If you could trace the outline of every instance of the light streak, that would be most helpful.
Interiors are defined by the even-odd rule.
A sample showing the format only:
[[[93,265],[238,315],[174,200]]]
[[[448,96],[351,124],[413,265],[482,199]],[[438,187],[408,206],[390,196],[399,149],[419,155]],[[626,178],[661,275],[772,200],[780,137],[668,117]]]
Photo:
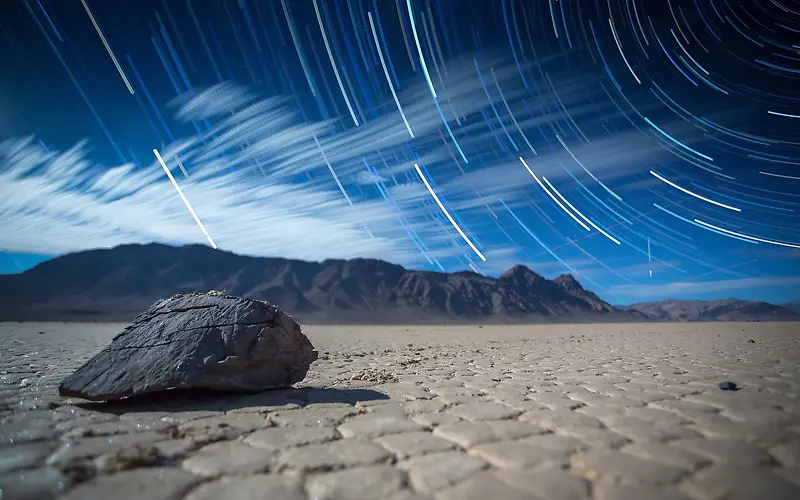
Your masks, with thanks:
[[[483,79],[481,71],[476,58],[473,58],[474,64],[482,87],[493,111],[501,127],[515,151],[519,151],[518,147],[508,131],[504,123],[501,118],[497,109],[490,95]]]
[[[414,134],[411,129],[400,103],[390,77],[379,42],[376,31],[371,12],[368,12],[368,17],[373,37],[379,57],[386,79],[397,107],[407,130],[411,138],[414,138]]]
[[[800,115],[796,115],[771,111],[768,111],[768,114],[785,117],[800,119]]]
[[[336,183],[351,209],[355,212],[355,208],[350,198],[342,184],[320,143],[315,134],[313,137],[318,148],[330,172]],[[361,223],[370,238],[374,238],[371,232],[363,221]]]
[[[18,260],[13,254],[5,250],[2,251],[11,258],[16,264],[19,267],[20,271],[25,271],[25,269]]]
[[[587,231],[591,229],[587,226],[565,207],[544,185],[530,168],[522,157],[519,157],[520,160],[528,172],[551,199],[568,215],[577,223]]]
[[[424,58],[415,23],[411,2],[411,0],[407,0],[407,6],[414,39],[415,41],[422,69],[430,90],[434,99],[436,99],[437,95],[429,74],[429,72]]]
[[[732,231],[713,225],[697,219],[694,219],[695,222],[702,225],[707,227],[730,235],[749,240],[787,247],[792,248],[800,249],[800,245],[781,242],[755,237]]]
[[[698,86],[697,82],[694,81],[680,66],[670,54],[666,47],[663,44],[658,36],[656,36],[656,40],[659,44],[662,50],[672,64],[689,82],[695,86]],[[650,20],[651,28],[655,29],[652,25],[652,20]]]
[[[758,244],[758,242],[753,241],[731,235],[727,235],[724,233],[703,225],[679,215],[661,206],[656,203],[652,203],[656,208],[676,218],[685,222],[693,225],[705,230],[726,236],[735,239],[745,242],[753,244]]]
[[[440,83],[442,88],[446,91],[447,90],[440,70],[438,61],[431,40],[432,38],[428,29],[428,21],[427,23],[425,12],[420,13],[422,23],[423,31],[425,36],[428,49],[433,61],[434,69],[437,74]],[[376,10],[376,16],[379,14]]]
[[[720,197],[736,201],[740,203],[752,206],[764,208],[774,210],[788,212],[796,212],[792,209],[778,207],[776,206],[763,204],[745,200],[732,196],[716,192],[692,182],[691,181],[692,186],[693,186],[704,191],[710,192],[719,197]],[[757,197],[755,198],[762,199],[766,198]],[[779,203],[782,202],[775,200]],[[735,193],[735,191],[730,191]]]
[[[465,155],[450,127],[441,110],[438,100],[434,98],[434,103],[435,105],[447,132],[465,163],[469,163],[469,162]]]
[[[796,180],[800,180],[800,177],[799,177],[777,174],[761,171],[760,174],[770,176],[782,178],[784,178]]]
[[[50,26],[56,36],[60,42],[63,42],[63,39],[53,22],[47,11],[42,4],[40,0],[36,0],[36,3],[39,8]]]
[[[217,65],[209,45],[200,25],[190,0],[186,0],[186,5],[199,36],[202,44],[214,71],[219,81],[224,80]]]
[[[691,61],[702,71],[706,74],[710,76],[710,73],[694,59],[680,41],[677,36],[673,30],[670,30],[672,34],[679,46]]]
[[[117,60],[112,50],[94,17],[88,5],[85,0],[80,0],[91,21],[102,41],[116,68],[128,89],[130,94],[134,95],[134,90],[120,65]]]
[[[557,139],[568,153],[583,170],[594,180],[617,200],[622,201],[622,198],[614,192],[609,188],[602,182],[591,172],[585,166],[572,152],[565,143],[559,135],[556,135]]]
[[[601,228],[590,219],[584,215],[565,198],[550,182],[547,178],[543,176],[542,178],[544,181],[556,194],[565,204],[582,218],[595,229],[613,242],[618,245],[622,244],[617,239],[613,237]]]
[[[535,240],[545,251],[575,274],[577,275],[581,274],[575,268],[567,263],[557,255],[548,247],[528,228],[502,199],[497,200],[501,203],[506,210],[525,232]]]
[[[636,2],[635,0],[631,2],[633,6],[633,10],[637,21],[637,23],[639,26],[642,37],[647,45],[649,46],[649,42],[645,34],[638,12],[636,8]]]
[[[501,0],[502,10],[506,32],[514,60],[519,74],[526,89],[530,88],[529,87],[523,71],[520,64],[510,30],[506,8],[506,4],[505,0]],[[520,39],[519,38],[519,32],[515,22],[515,26],[518,39],[520,42],[520,46],[524,57],[524,49]],[[511,4],[512,10],[515,8],[512,0]],[[515,15],[513,20],[516,21]]]
[[[538,154],[528,139],[526,135],[519,125],[509,105],[501,88],[498,80],[494,71],[492,67],[490,67],[490,71],[494,81],[496,85],[501,98],[515,126],[534,155],[538,155]]]
[[[316,16],[325,47],[339,87],[347,107],[356,126],[359,126],[359,123],[343,85],[339,72],[335,63],[324,27],[321,18],[318,5],[317,0],[313,0],[314,7]]]
[[[308,84],[313,96],[317,98],[317,92],[302,50],[302,46],[297,33],[285,0],[281,0],[281,3],[293,43],[295,48]]]
[[[430,24],[430,29],[435,47],[444,70],[445,76],[449,76],[447,67],[445,63],[445,59],[440,45],[439,38],[437,34],[435,21],[433,15],[431,8],[431,4],[428,2],[427,8],[428,16],[428,20]],[[433,60],[436,60],[435,55]]]
[[[641,84],[641,81],[632,68],[625,55],[622,49],[621,43],[618,37],[613,21],[611,17],[609,17],[609,21],[614,39],[619,51],[622,58],[629,70],[639,84]]]
[[[671,136],[656,125],[649,119],[645,117],[645,121],[653,127],[665,137],[677,145],[703,158],[713,162],[715,160],[711,157],[697,151],[684,144]]]
[[[402,36],[412,68],[412,70],[416,72],[416,68],[413,57],[411,53],[410,45],[409,45],[404,23],[403,24],[402,15],[400,4],[400,0],[395,0],[395,4],[401,28]]]
[[[557,38],[559,38],[559,34],[555,18],[555,15],[553,7],[553,0],[548,0],[550,11],[552,23],[556,39]]]
[[[462,230],[455,221],[446,209],[436,194],[423,174],[418,164],[414,164],[417,173],[423,182],[429,192],[439,207],[459,234],[476,254],[484,263],[487,259],[484,256],[477,248]]]
[[[545,73],[545,76],[559,105],[560,105],[565,115],[569,121],[568,123],[571,123],[584,140],[587,143],[591,142],[578,125],[576,121],[572,117],[557,92],[556,87],[552,82],[550,78],[549,73]]]
[[[388,189],[383,182],[376,168],[370,167],[365,158],[361,158],[367,170],[373,177],[373,181],[376,187],[387,203],[395,211],[395,216],[399,223],[404,229],[411,240],[416,246],[430,264],[433,265],[434,261],[428,256],[424,243],[408,222],[388,192]],[[437,262],[438,267],[444,272],[444,268]]]
[[[189,175],[187,171],[181,161],[177,155],[174,155],[174,158],[178,164],[179,167],[186,179],[189,179]]]
[[[702,196],[686,189],[666,179],[657,173],[650,169],[650,174],[669,185],[681,191],[694,197],[712,204],[737,212],[741,212],[741,209],[727,205],[721,203]]]
[[[86,94],[55,45],[50,38],[45,29],[27,2],[23,2],[30,15],[72,82],[78,92],[107,138],[122,162],[125,163],[126,159],[116,142],[113,138]]]
[[[633,226],[633,222],[628,219],[615,210],[603,201],[592,192],[570,171],[562,164],[561,165],[571,178],[590,196],[603,207],[618,218],[628,224]],[[584,195],[587,200],[593,203],[592,200]]]
[[[190,213],[212,247],[217,250],[217,246],[198,217],[191,205],[169,170],[157,149],[153,149],[153,152],[174,187]]]
[[[568,32],[567,21],[564,11],[564,2],[565,0],[561,0],[559,4],[564,31],[566,36],[569,47],[571,50],[573,47],[572,43]],[[558,1],[560,0],[555,0]]]
[[[392,79],[395,85],[398,90],[402,88],[400,81],[397,76],[396,70],[392,61],[390,49],[383,28],[381,21],[379,9],[376,0],[373,1],[375,23],[389,70],[392,76]],[[365,27],[367,20],[363,20]],[[373,60],[375,57],[373,53]],[[362,12],[362,18],[364,17]]]
[[[367,73],[371,73],[371,69],[370,65],[367,60],[367,57],[362,44],[361,39],[358,32],[359,31],[358,26],[355,15],[353,9],[351,0],[347,0],[347,6],[350,19],[354,31],[357,44],[363,63]]]

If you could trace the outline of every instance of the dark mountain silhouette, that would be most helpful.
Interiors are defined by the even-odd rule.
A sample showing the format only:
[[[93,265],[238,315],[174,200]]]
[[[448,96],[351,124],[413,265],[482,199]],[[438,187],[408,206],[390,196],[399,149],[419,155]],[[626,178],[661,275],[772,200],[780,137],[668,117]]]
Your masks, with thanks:
[[[401,266],[374,259],[331,260],[320,262],[243,256],[198,245],[176,247],[158,244],[122,246],[65,255],[42,263],[21,274],[0,276],[0,320],[20,320],[129,321],[158,299],[193,291],[221,290],[233,295],[268,300],[306,323],[466,323],[470,322],[639,321],[798,320],[800,315],[771,304],[730,299],[717,301],[663,301],[620,308],[612,306],[593,293],[585,290],[573,276],[567,274],[548,280],[524,266],[516,265],[495,279],[468,271],[449,273],[407,270]]]
[[[623,308],[629,312],[638,312],[653,320],[670,321],[793,321],[800,320],[800,314],[787,308],[763,302],[741,300],[731,298],[715,300],[680,300],[670,299],[654,302],[634,304]]]
[[[523,266],[515,266],[496,279],[471,272],[444,273],[408,270],[398,265],[372,259],[330,260],[315,262],[242,256],[197,245],[175,247],[158,244],[132,245],[69,254],[44,262],[21,274],[0,276],[0,318],[8,320],[67,320],[128,321],[159,299],[190,291],[222,290],[233,295],[268,300],[307,323],[345,323],[494,322],[534,321],[601,321],[641,319],[641,315],[619,310],[582,288],[572,276],[566,275],[550,281]]]

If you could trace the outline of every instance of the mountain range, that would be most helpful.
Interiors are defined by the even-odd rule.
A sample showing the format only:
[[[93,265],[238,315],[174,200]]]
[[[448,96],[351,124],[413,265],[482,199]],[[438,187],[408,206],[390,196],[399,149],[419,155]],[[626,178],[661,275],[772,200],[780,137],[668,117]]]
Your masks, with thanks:
[[[792,301],[781,304],[781,306],[794,312],[800,314],[800,300],[795,300],[793,301]]]
[[[269,301],[294,316],[302,323],[467,323],[644,321],[659,320],[704,321],[727,320],[800,320],[800,314],[766,303],[731,300],[721,301],[671,301],[615,307],[583,288],[573,276],[566,274],[549,281],[523,265],[516,265],[495,279],[468,271],[449,273],[409,270],[397,265],[374,259],[331,260],[320,262],[243,256],[198,245],[176,247],[159,244],[135,244],[67,254],[42,263],[20,274],[0,276],[0,320],[129,321],[157,300],[179,293],[218,290],[234,295]]]
[[[731,298],[726,299],[708,300],[684,300],[668,299],[656,302],[632,304],[623,309],[632,312],[638,312],[654,320],[669,321],[771,321],[800,320],[800,314],[784,306],[773,305],[765,302],[747,301]]]

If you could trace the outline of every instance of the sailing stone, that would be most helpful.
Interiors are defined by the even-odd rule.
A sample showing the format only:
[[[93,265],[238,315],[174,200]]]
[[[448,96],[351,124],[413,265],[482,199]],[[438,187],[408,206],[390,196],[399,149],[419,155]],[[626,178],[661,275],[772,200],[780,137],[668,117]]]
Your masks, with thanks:
[[[59,395],[98,401],[105,401],[172,389],[205,389],[225,391],[252,392],[285,387],[303,380],[311,363],[317,359],[318,353],[292,317],[268,302],[231,296],[221,292],[212,291],[205,293],[181,294],[156,302],[113,339],[109,345],[63,381],[59,388]]]

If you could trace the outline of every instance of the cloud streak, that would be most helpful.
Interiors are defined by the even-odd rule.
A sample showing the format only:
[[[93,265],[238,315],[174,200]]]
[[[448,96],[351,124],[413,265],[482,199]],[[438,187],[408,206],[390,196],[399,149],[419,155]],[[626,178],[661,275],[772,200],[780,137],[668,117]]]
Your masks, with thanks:
[[[622,285],[610,287],[607,292],[610,297],[636,297],[643,300],[668,297],[676,298],[683,297],[701,296],[706,294],[718,296],[748,290],[773,287],[794,286],[800,284],[800,276],[784,276],[782,277],[762,277],[726,280],[708,281],[693,281],[675,282],[663,284],[646,284]]]
[[[417,138],[410,138],[398,111],[390,111],[355,128],[342,128],[340,120],[304,122],[291,99],[283,97],[263,98],[246,87],[227,82],[175,99],[170,104],[178,120],[205,124],[201,135],[179,139],[159,149],[161,156],[219,248],[245,254],[309,259],[373,257],[413,266],[448,263],[448,270],[474,264],[474,256],[440,211],[413,169],[418,162],[448,211],[488,259],[481,271],[495,273],[527,258],[524,250],[502,239],[485,248],[480,242],[483,230],[498,230],[490,208],[502,199],[509,204],[526,204],[538,188],[517,159],[486,148],[498,140],[481,114],[492,106],[506,110],[497,89],[490,90],[488,99],[472,66],[454,63],[445,74],[439,95],[447,124],[453,128],[457,144],[447,137],[442,119],[424,83],[407,86],[397,95]],[[0,216],[3,220],[0,246],[8,251],[55,254],[136,242],[201,243],[206,240],[153,156],[144,164],[103,165],[91,160],[90,144],[81,141],[65,151],[44,151],[31,136],[0,142]],[[572,150],[597,176],[610,184],[636,171],[643,160],[659,153],[660,149],[635,132],[573,145]],[[582,174],[564,148],[539,145],[538,156],[522,150],[533,170],[556,183],[570,178],[568,171]],[[506,100],[515,101],[523,94],[516,67],[484,58],[480,63],[488,75],[491,68]],[[577,114],[598,112],[577,104],[588,87],[574,82],[560,87],[559,98]],[[564,119],[558,112],[516,117],[519,126],[530,130]],[[456,146],[462,148],[470,163],[461,162]],[[549,268],[544,260],[535,266]]]

